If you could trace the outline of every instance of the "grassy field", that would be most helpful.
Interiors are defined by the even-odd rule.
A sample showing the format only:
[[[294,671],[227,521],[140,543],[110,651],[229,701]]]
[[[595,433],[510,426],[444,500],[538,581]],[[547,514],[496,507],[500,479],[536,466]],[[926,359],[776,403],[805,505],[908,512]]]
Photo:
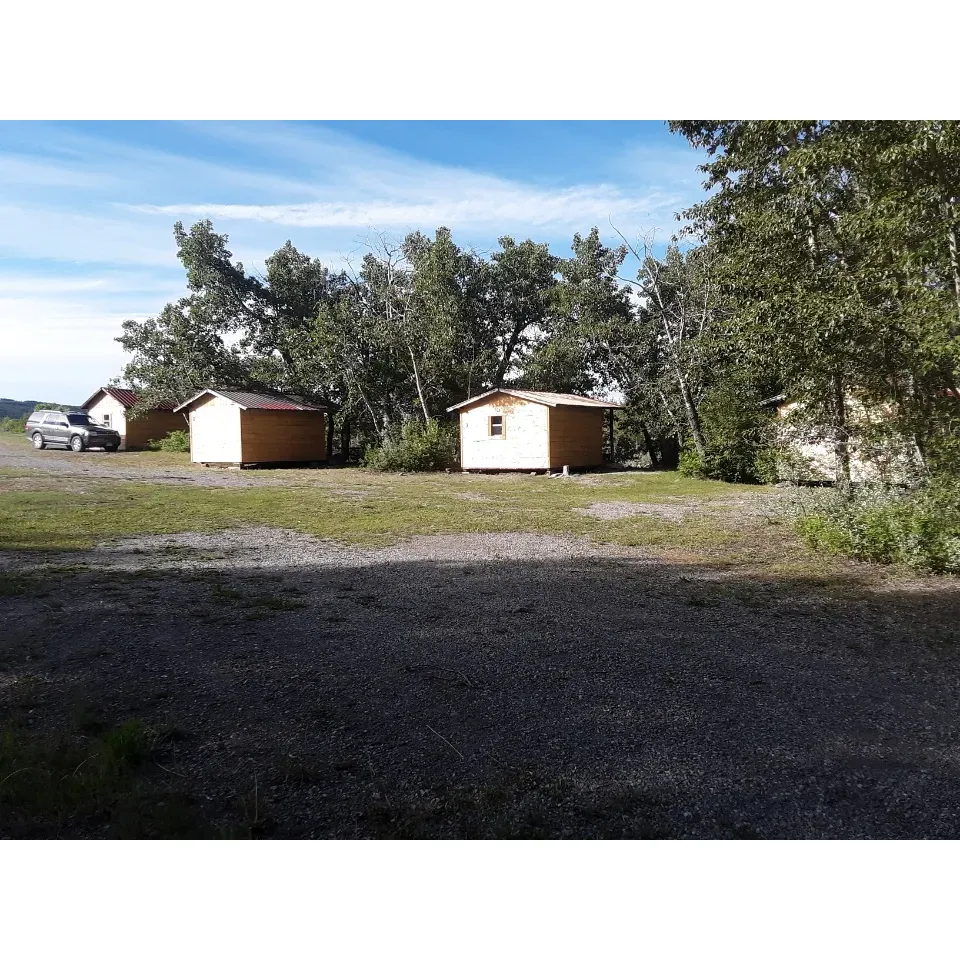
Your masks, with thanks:
[[[103,539],[127,535],[206,531],[249,525],[276,526],[350,543],[376,545],[417,534],[524,532],[586,534],[600,541],[624,544],[732,548],[739,538],[736,528],[722,521],[728,501],[745,494],[763,494],[762,488],[693,480],[669,472],[600,474],[568,480],[526,475],[482,476],[457,474],[386,475],[355,468],[230,473],[238,485],[221,487],[151,481],[149,476],[129,478],[130,471],[183,470],[202,478],[211,471],[189,465],[185,455],[147,452],[107,456],[90,452],[75,459],[79,470],[88,463],[113,476],[58,475],[29,467],[0,467],[0,550],[73,550],[89,548]],[[696,503],[717,506],[685,517],[681,522],[650,514],[606,521],[576,512],[598,502],[669,505]],[[24,444],[12,448],[22,454]]]
[[[608,472],[563,479],[524,475],[379,474],[360,469],[221,471],[195,467],[179,454],[38,452],[17,437],[0,439],[0,837],[760,837],[946,835],[956,792],[951,765],[937,762],[930,744],[954,741],[957,590],[914,574],[816,555],[798,540],[778,490],[691,480],[668,472]],[[860,770],[875,771],[875,730],[897,731],[884,781],[864,789]],[[927,814],[915,823],[897,811],[905,792]],[[410,541],[422,534],[504,535]]]

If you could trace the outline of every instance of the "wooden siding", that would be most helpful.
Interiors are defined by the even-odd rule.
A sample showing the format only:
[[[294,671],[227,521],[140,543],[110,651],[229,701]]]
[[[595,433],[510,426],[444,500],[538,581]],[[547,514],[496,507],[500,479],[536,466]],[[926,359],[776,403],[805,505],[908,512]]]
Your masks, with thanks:
[[[216,396],[211,396],[197,404],[190,412],[190,431],[191,461],[210,463],[242,463],[240,409],[237,405]]]
[[[851,481],[858,483],[906,483],[909,477],[922,469],[919,453],[914,443],[890,435],[871,444],[864,441],[862,432],[892,418],[893,410],[884,406],[866,407],[858,398],[848,395],[846,399],[847,419],[852,435],[848,443],[848,450]],[[802,404],[789,400],[778,405],[778,440],[782,450],[777,467],[778,477],[795,482],[836,482],[837,463],[833,432],[829,425],[794,421],[790,415],[802,413]]]
[[[126,432],[125,437],[127,449],[145,448],[149,440],[159,440],[164,438],[170,431],[187,429],[187,422],[183,415],[171,411],[153,410],[141,417],[134,419],[126,418]]]
[[[603,421],[605,410],[580,407],[557,407],[549,409],[549,466],[554,470],[566,465],[577,467],[599,466],[603,464]]]
[[[326,461],[326,415],[321,411],[290,411],[244,410],[240,416],[240,426],[242,441],[242,462],[253,463],[300,461],[307,462]]]
[[[161,439],[173,430],[187,430],[187,423],[183,416],[170,411],[156,410],[136,419],[128,418],[126,410],[119,401],[107,394],[101,394],[100,400],[88,408],[89,415],[102,423],[106,414],[110,417],[110,428],[118,431],[121,435],[121,449],[134,449],[146,447],[148,441]]]
[[[91,417],[104,424],[104,416],[109,414],[110,420],[109,427],[121,433],[121,449],[126,449],[126,434],[127,430],[125,409],[121,403],[106,393],[101,393],[96,403],[86,409]]]
[[[501,395],[460,412],[461,447],[461,467],[465,470],[544,470],[549,468],[549,408],[543,405],[505,395]],[[503,436],[491,436],[489,432],[489,420],[491,416],[503,416]]]

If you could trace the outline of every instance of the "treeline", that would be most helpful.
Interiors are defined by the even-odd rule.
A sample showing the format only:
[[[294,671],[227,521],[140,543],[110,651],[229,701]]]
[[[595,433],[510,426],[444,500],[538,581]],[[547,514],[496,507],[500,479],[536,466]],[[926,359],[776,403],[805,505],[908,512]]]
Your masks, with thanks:
[[[186,271],[187,294],[150,320],[125,322],[120,342],[132,357],[122,376],[148,403],[184,399],[207,384],[259,386],[336,403],[342,450],[355,443],[381,444],[413,419],[429,423],[453,403],[500,384],[597,395],[617,390],[629,403],[618,428],[622,456],[646,451],[654,463],[672,463],[682,447],[690,469],[731,480],[771,477],[771,451],[761,399],[787,393],[830,427],[840,475],[849,474],[850,398],[886,406],[896,431],[912,440],[929,469],[946,471],[956,462],[960,313],[960,199],[960,132],[957,122],[676,121],[670,127],[705,152],[706,199],[683,216],[678,238],[657,254],[652,237],[605,246],[596,229],[573,237],[568,257],[555,257],[545,244],[503,236],[489,257],[459,246],[447,228],[396,240],[376,235],[356,268],[335,273],[288,242],[268,259],[262,276],[247,273],[209,221],[174,227],[179,257]]]
[[[19,401],[2,398],[0,402],[0,432],[13,433],[22,432],[25,428],[29,415],[36,410],[43,410],[47,409],[69,411],[73,407],[50,403],[31,401]]]

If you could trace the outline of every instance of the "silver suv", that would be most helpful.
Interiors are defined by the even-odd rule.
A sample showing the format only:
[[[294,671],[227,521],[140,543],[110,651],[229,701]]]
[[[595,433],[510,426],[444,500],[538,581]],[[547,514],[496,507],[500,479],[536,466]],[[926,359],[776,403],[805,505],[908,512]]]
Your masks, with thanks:
[[[76,452],[80,452],[90,447],[99,447],[109,452],[115,452],[119,447],[121,438],[119,433],[100,424],[83,411],[64,413],[59,411],[41,410],[30,415],[25,426],[25,432],[37,450],[49,445],[59,445],[67,447]]]

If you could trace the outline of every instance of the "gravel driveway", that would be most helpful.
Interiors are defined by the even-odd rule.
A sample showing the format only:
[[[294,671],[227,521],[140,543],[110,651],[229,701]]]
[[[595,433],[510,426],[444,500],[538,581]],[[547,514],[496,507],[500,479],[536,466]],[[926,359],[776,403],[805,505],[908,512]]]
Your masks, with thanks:
[[[238,470],[212,469],[143,468],[126,465],[122,462],[123,453],[109,454],[97,451],[58,457],[57,452],[44,451],[38,455],[29,453],[17,454],[0,448],[0,467],[35,470],[51,474],[75,477],[169,484],[188,484],[219,487],[238,486],[284,482],[274,474],[243,472]],[[102,463],[104,458],[111,458],[113,465]]]
[[[0,625],[0,700],[26,724],[64,725],[78,696],[111,723],[132,716],[177,733],[168,744],[157,777],[191,796],[214,820],[237,817],[238,798],[254,797],[263,834],[281,837],[960,837],[960,658],[956,646],[960,593],[952,580],[902,583],[852,574],[829,590],[796,579],[669,562],[640,550],[596,546],[585,539],[512,534],[423,537],[379,551],[346,547],[288,531],[251,528],[217,533],[131,538],[60,558],[28,594],[4,597]]]

